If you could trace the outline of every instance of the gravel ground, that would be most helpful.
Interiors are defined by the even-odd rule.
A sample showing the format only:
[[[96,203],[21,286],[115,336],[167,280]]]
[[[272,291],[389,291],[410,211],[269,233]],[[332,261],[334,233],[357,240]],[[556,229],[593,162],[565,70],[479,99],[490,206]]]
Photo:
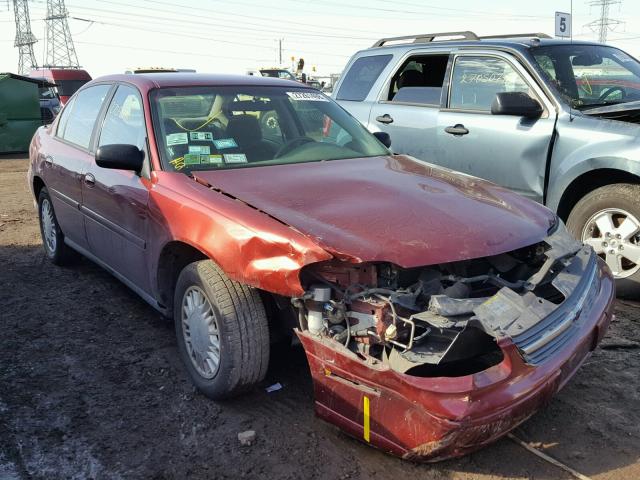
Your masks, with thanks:
[[[357,442],[313,416],[312,386],[303,351],[298,346],[271,368],[263,386],[232,402],[213,402],[193,390],[178,359],[172,325],[106,272],[84,259],[69,268],[54,267],[44,257],[35,212],[26,183],[27,160],[0,157],[0,392],[0,480],[73,478],[78,479],[268,478],[457,479],[567,479],[572,477],[506,438],[471,456],[432,465],[417,465],[399,460]],[[597,479],[640,479],[640,348],[640,304],[620,301],[617,306],[617,318],[603,344],[553,402],[518,429],[516,435],[587,476]],[[236,434],[249,429],[257,431],[256,443],[240,447]],[[266,394],[264,387],[279,381],[285,388]]]

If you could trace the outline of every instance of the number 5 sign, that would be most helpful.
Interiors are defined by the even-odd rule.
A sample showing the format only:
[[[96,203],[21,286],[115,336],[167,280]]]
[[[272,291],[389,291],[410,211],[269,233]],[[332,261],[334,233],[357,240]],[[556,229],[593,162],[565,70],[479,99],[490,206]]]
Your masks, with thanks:
[[[555,17],[555,37],[571,37],[571,13],[556,12]]]

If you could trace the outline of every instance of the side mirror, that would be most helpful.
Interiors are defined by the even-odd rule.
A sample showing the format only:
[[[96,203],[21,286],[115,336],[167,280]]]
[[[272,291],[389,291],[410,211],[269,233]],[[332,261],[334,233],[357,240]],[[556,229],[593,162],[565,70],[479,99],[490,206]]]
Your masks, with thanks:
[[[491,106],[491,113],[494,115],[507,115],[518,116],[533,119],[538,118],[543,114],[543,109],[539,102],[523,92],[501,92],[496,94]]]
[[[144,158],[144,152],[134,145],[124,144],[112,144],[110,145],[104,145],[98,148],[95,157],[96,164],[103,168],[129,170],[138,172],[142,169]]]
[[[385,147],[390,148],[391,146],[391,139],[390,135],[386,132],[378,131],[379,132],[374,132],[373,134]]]

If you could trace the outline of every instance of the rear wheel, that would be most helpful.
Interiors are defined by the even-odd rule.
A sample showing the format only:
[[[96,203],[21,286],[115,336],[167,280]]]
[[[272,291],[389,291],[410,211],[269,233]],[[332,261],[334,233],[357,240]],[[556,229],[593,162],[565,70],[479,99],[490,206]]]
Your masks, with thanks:
[[[64,242],[64,236],[59,225],[54,211],[52,202],[47,190],[45,186],[39,191],[38,202],[38,207],[40,228],[44,249],[47,256],[55,265],[64,265],[68,263],[72,256],[72,251]]]
[[[174,307],[174,319],[180,355],[193,382],[200,391],[214,399],[229,398],[249,389],[265,377],[269,359],[269,333],[265,309],[257,290],[229,279],[211,260],[190,263],[181,273],[176,284]]]
[[[605,261],[615,276],[618,295],[624,296],[640,297],[640,185],[628,184],[614,184],[599,188],[589,193],[578,202],[570,214],[566,226],[574,236],[594,248],[595,252]]]

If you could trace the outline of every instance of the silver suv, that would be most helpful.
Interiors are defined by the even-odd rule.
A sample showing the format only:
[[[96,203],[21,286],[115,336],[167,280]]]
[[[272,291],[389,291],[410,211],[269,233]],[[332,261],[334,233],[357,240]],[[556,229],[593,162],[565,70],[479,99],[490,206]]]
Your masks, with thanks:
[[[607,262],[617,279],[620,293],[636,295],[640,290],[640,113],[640,63],[625,52],[603,44],[555,40],[543,34],[479,37],[471,32],[449,32],[383,39],[352,57],[334,91],[334,98],[371,131],[389,133],[394,151],[490,180],[544,204],[559,214],[574,235],[591,246]]]

